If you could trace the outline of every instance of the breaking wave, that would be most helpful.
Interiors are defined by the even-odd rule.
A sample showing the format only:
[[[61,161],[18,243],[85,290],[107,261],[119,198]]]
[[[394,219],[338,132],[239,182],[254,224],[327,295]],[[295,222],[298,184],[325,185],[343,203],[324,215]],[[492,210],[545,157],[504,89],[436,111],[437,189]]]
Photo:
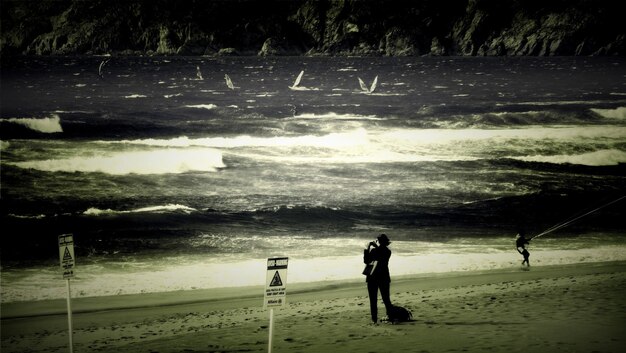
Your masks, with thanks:
[[[215,137],[191,139],[185,136],[171,139],[146,139],[132,140],[110,141],[100,141],[100,143],[111,144],[127,144],[166,147],[187,147],[196,146],[222,148],[249,147],[292,147],[297,146],[326,147],[330,148],[348,146],[367,143],[367,133],[363,128],[352,132],[342,133],[335,133],[319,136],[310,135],[300,136],[258,137],[246,135],[231,137]]]
[[[60,118],[58,114],[53,114],[49,117],[45,118],[14,118],[4,119],[0,120],[0,121],[12,123],[22,125],[32,130],[44,133],[59,133],[63,132],[60,122]]]
[[[514,159],[530,162],[536,162],[558,164],[573,164],[589,166],[614,166],[622,163],[626,163],[626,152],[613,149],[601,150],[582,154],[572,155],[533,156],[517,157]]]
[[[84,156],[61,159],[19,162],[11,164],[24,169],[32,169],[49,172],[97,172],[116,175],[137,174],[175,174],[196,171],[213,172],[225,166],[222,160],[222,153],[217,150],[202,148],[184,150],[168,149],[134,152],[120,152],[105,156]]]
[[[92,216],[111,215],[121,214],[140,213],[158,213],[179,212],[183,212],[187,214],[197,211],[196,209],[184,205],[174,204],[167,204],[169,205],[156,206],[152,206],[140,208],[132,210],[121,211],[108,209],[90,208],[82,214]]]
[[[617,107],[619,108],[611,109],[600,109],[592,108],[591,111],[605,118],[612,119],[626,119],[626,107]]]
[[[313,119],[326,120],[324,119],[333,120],[384,120],[384,118],[378,117],[375,115],[346,114],[339,114],[330,112],[328,113],[319,114],[311,113],[307,113],[299,114],[293,117],[295,119]]]

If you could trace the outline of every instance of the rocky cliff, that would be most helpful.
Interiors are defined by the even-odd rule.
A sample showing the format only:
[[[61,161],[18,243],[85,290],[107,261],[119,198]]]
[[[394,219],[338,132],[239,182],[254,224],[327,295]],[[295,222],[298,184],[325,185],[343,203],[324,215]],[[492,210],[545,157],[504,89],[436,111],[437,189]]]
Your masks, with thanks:
[[[2,17],[0,41],[0,52],[3,56],[22,55],[63,55],[86,54],[145,55],[365,55],[388,56],[439,55],[626,55],[626,33],[619,1],[589,0],[434,0],[411,1],[391,0],[81,0],[2,0],[0,8]]]

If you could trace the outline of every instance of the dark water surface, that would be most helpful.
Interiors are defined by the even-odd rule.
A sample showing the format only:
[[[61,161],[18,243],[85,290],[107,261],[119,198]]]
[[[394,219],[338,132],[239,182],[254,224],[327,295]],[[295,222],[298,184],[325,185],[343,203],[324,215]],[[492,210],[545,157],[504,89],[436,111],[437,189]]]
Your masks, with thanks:
[[[531,235],[626,195],[626,61],[622,58],[201,58],[160,57],[111,58],[98,77],[99,57],[26,58],[1,68],[1,218],[5,234],[2,241],[2,271],[57,267],[56,237],[63,233],[74,233],[78,255],[85,264],[101,264],[110,274],[112,263],[139,262],[155,267],[154,258],[175,257],[174,264],[195,257],[236,257],[239,263],[289,249],[298,252],[319,242],[328,242],[320,256],[343,256],[347,250],[343,245],[363,242],[383,231],[402,242],[471,244],[479,239],[505,251],[503,236],[511,237],[522,227]],[[596,242],[600,234],[610,244],[623,243],[626,202],[617,202],[559,231],[558,236]],[[369,95],[359,88],[358,77],[369,85],[378,76],[377,89]],[[299,88],[289,89],[300,70],[306,71]],[[228,74],[237,88],[227,89],[223,75]],[[196,66],[202,71],[203,80],[196,76]]]

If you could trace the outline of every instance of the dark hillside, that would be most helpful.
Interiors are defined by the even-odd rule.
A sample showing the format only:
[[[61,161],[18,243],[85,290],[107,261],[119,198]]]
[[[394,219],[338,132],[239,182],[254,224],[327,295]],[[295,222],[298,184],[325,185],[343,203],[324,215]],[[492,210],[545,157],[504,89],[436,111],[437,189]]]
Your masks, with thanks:
[[[429,55],[526,55],[541,56],[564,55],[624,55],[626,35],[620,1],[588,0],[424,0],[420,1],[384,0],[164,0],[1,0],[2,28],[0,47],[2,55],[61,55],[84,54],[156,55],[375,55],[398,56]]]

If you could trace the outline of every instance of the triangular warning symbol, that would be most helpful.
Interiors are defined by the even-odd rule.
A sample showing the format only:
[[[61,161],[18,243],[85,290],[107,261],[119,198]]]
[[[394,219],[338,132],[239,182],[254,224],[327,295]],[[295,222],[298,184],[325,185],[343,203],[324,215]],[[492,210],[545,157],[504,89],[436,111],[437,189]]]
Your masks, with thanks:
[[[66,261],[72,261],[72,257],[68,247],[66,247],[65,250],[63,258],[64,263]]]
[[[283,284],[279,274],[279,270],[278,272],[277,270],[269,286],[271,287],[276,286],[282,286]]]

